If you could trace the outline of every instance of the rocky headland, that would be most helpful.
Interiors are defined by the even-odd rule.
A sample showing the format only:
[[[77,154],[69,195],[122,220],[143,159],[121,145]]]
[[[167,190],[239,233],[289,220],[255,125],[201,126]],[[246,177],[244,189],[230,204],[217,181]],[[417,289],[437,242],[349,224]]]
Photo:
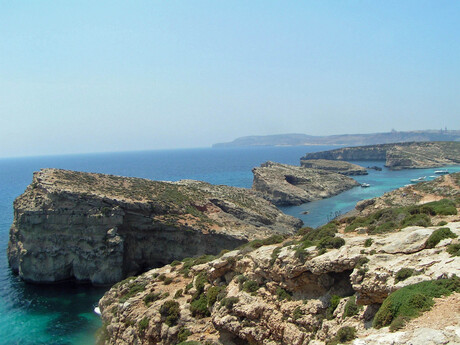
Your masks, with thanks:
[[[354,161],[385,161],[385,166],[394,170],[420,168],[430,168],[456,164],[460,164],[460,142],[412,142],[410,143],[403,143],[362,146],[342,148],[328,151],[309,153],[300,159],[303,161],[314,159],[339,160]]]
[[[285,214],[250,190],[225,186],[218,186],[196,181],[163,182],[141,179],[54,169],[45,169],[34,173],[32,184],[14,201],[14,220],[11,228],[8,249],[8,259],[11,267],[25,281],[39,283],[48,283],[72,279],[100,284],[111,284],[131,275],[187,257],[205,254],[217,254],[223,249],[231,249],[252,240],[278,234],[291,234],[302,225],[301,221]]]
[[[254,177],[252,189],[256,191],[263,197],[277,205],[298,205],[315,200],[326,198],[335,195],[359,185],[360,184],[351,178],[339,173],[321,169],[314,169],[283,164],[271,162],[266,162],[257,167],[252,170]]]
[[[301,160],[300,164],[302,167],[307,168],[327,170],[349,176],[358,175],[368,175],[366,168],[362,167],[358,165],[343,161],[330,160],[324,159],[312,159],[310,160]]]
[[[210,256],[176,262],[128,279],[115,285],[99,302],[104,324],[99,336],[100,343],[109,344],[189,344],[238,345],[242,344],[273,345],[330,345],[351,342],[356,345],[454,344],[460,343],[460,241],[460,227],[458,190],[458,175],[449,176],[455,180],[451,187],[456,193],[445,195],[448,176],[433,181],[429,192],[441,198],[437,201],[419,200],[404,206],[390,205],[361,217],[351,217],[334,221],[317,229],[303,228],[294,237],[273,236],[264,240],[251,242],[242,247],[215,257]]]

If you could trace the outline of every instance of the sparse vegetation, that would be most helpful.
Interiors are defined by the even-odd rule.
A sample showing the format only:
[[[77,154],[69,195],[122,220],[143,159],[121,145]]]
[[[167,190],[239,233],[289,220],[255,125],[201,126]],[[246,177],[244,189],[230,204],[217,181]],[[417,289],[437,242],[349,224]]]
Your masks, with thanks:
[[[372,245],[373,241],[373,239],[371,238],[367,238],[369,239],[366,239],[364,243],[364,247],[370,247]]]
[[[449,295],[454,292],[460,292],[460,278],[455,276],[449,279],[442,279],[422,282],[404,287],[390,294],[385,300],[374,318],[373,325],[375,328],[379,328],[390,325],[399,316],[408,319],[414,318],[419,316],[421,312],[429,310],[434,303],[433,298]],[[401,321],[395,321],[398,323]]]
[[[147,317],[145,317],[139,321],[138,328],[140,334],[144,334],[146,329],[148,328],[149,320]]]
[[[177,340],[180,343],[185,342],[190,335],[192,334],[189,329],[188,329],[185,327],[181,327],[178,333]]]
[[[344,326],[339,329],[335,337],[326,343],[328,345],[336,345],[340,343],[343,343],[348,342],[356,338],[356,330],[354,327]]]
[[[347,232],[353,231],[357,228],[364,227],[368,229],[368,233],[375,234],[392,231],[409,226],[431,226],[430,216],[441,215],[453,215],[457,214],[457,210],[453,201],[448,199],[441,199],[443,200],[428,203],[421,205],[414,205],[402,207],[396,207],[388,208],[375,212],[368,216],[364,217],[353,217],[346,219],[347,223],[345,230]]]
[[[140,292],[143,292],[145,289],[145,284],[141,283],[134,283],[129,286],[129,288],[128,292],[123,295],[119,300],[120,303],[123,303],[127,301],[127,300]]]

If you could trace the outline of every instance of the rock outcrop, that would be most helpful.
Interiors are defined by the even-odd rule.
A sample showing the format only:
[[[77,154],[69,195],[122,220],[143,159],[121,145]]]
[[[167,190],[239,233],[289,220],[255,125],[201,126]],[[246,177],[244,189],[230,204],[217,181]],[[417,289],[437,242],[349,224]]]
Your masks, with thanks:
[[[249,247],[229,252],[212,261],[192,266],[184,262],[154,270],[116,285],[99,302],[104,323],[102,338],[106,344],[176,344],[184,340],[223,345],[251,344],[264,345],[290,344],[297,345],[323,345],[332,339],[343,326],[354,327],[359,338],[354,344],[381,344],[375,341],[379,332],[391,338],[387,330],[370,329],[371,322],[380,305],[390,293],[405,286],[424,281],[460,275],[460,257],[450,255],[445,248],[452,243],[458,243],[457,239],[444,240],[433,248],[427,248],[426,241],[437,228],[408,227],[399,232],[371,236],[352,234],[340,234],[346,243],[342,247],[324,252],[312,246],[305,248],[306,255],[299,257],[299,237],[283,243],[262,246],[251,251]],[[425,331],[453,341],[458,340],[460,328],[458,324],[447,332]],[[422,344],[425,337],[418,332],[406,331],[399,340],[419,339],[412,344]],[[444,225],[460,236],[460,221]],[[412,270],[413,274],[403,279],[397,279],[402,268]],[[331,300],[333,295],[340,296],[333,309]],[[383,344],[403,344],[383,341]]]
[[[359,185],[356,181],[349,177],[337,173],[319,169],[312,169],[271,162],[267,162],[252,170],[254,175],[253,186],[252,188],[265,198],[277,205],[298,205],[315,200],[329,197],[335,195]]]
[[[320,159],[335,160],[358,161],[386,161],[385,166],[394,170],[418,168],[427,168],[438,167],[451,164],[460,164],[460,142],[414,142],[412,143],[406,143],[386,144],[365,146],[349,147],[327,151],[311,153],[306,154],[301,160]]]
[[[343,161],[335,161],[323,159],[313,159],[309,160],[301,160],[301,166],[305,168],[321,169],[338,173],[345,175],[368,175],[367,171],[365,168],[358,165]]]
[[[300,220],[283,214],[267,201],[259,197],[252,190],[223,186],[216,186],[197,181],[161,182],[143,179],[51,169],[46,169],[34,173],[33,181],[14,203],[14,220],[10,232],[8,255],[10,265],[26,282],[47,283],[71,279],[99,284],[109,284],[119,281],[125,277],[164,265],[174,260],[202,254],[216,254],[223,249],[232,249],[250,240],[266,237],[275,234],[291,234],[302,225]]]

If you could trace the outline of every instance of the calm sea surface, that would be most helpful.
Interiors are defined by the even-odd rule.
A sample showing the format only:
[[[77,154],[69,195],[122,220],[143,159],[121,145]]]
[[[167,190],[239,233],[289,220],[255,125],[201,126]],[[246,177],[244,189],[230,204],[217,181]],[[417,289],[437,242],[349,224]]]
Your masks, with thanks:
[[[90,345],[95,343],[94,333],[101,324],[99,318],[91,311],[106,289],[74,284],[43,286],[25,284],[10,272],[7,262],[6,251],[8,240],[8,233],[13,217],[12,200],[20,195],[31,181],[33,172],[43,168],[59,168],[162,180],[196,179],[214,183],[249,188],[252,183],[251,169],[268,160],[284,163],[298,165],[300,157],[307,152],[321,151],[332,148],[325,146],[312,146],[308,147],[269,147],[251,148],[170,150],[126,153],[96,154],[7,159],[0,159],[0,344],[61,344]],[[369,175],[356,177],[357,181],[372,184],[368,189],[358,187],[331,198],[295,207],[283,208],[284,212],[302,219],[306,225],[317,226],[326,222],[329,217],[351,210],[357,201],[377,196],[408,183],[411,178],[433,175],[434,169],[418,170],[410,170],[394,172],[385,169],[380,172],[370,170]],[[383,166],[383,162],[360,162],[363,166],[374,165]],[[449,172],[460,171],[460,167],[449,167]]]

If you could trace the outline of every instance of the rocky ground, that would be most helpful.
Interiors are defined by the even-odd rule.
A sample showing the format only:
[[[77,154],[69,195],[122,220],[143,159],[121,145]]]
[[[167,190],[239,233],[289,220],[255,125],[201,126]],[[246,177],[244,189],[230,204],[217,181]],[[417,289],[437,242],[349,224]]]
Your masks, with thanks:
[[[176,262],[115,285],[100,301],[104,325],[100,334],[101,344],[178,344],[187,340],[191,344],[214,344],[225,345],[254,344],[325,345],[352,342],[356,345],[460,344],[459,302],[460,282],[455,276],[460,276],[460,223],[458,194],[460,173],[413,187],[443,199],[435,203],[420,204],[428,194],[420,195],[415,204],[378,208],[368,214],[332,222],[318,229],[304,228],[294,237],[275,237],[250,243],[236,250],[221,253],[218,257],[205,257]],[[437,284],[447,282],[456,293],[433,300],[432,309],[418,318],[385,316],[386,305],[399,290],[407,293],[424,284]],[[412,307],[425,304],[430,299],[420,293],[403,299],[410,301]],[[384,210],[399,220],[395,223],[372,223]],[[392,194],[391,198],[406,193],[401,190]],[[413,225],[421,220],[428,222],[423,226]],[[358,219],[360,226],[353,226]],[[382,327],[391,323],[392,328]]]
[[[277,205],[298,205],[315,200],[329,197],[335,195],[359,185],[360,184],[351,178],[335,172],[319,169],[313,169],[271,162],[267,162],[253,169],[254,178],[252,187],[258,194]]]
[[[438,167],[451,164],[460,164],[460,142],[453,142],[417,142],[407,143],[385,144],[342,148],[333,150],[306,154],[301,160],[320,159],[332,160],[361,161],[386,161],[385,166],[395,170],[417,168],[427,168]]]
[[[84,173],[57,169],[45,169],[34,174],[33,180],[24,193],[14,201],[14,220],[10,232],[8,255],[10,265],[25,281],[45,283],[73,279],[100,284],[109,284],[119,281],[127,276],[166,264],[176,259],[203,254],[218,254],[223,248],[231,249],[251,240],[277,234],[294,233],[302,224],[300,220],[284,214],[271,204],[250,190],[225,186],[216,186],[197,181],[163,182],[99,174]]]
[[[366,168],[362,167],[358,165],[343,161],[339,161],[323,159],[312,159],[310,160],[301,160],[301,167],[307,168],[320,169],[339,173],[347,176],[354,175],[368,175]]]

